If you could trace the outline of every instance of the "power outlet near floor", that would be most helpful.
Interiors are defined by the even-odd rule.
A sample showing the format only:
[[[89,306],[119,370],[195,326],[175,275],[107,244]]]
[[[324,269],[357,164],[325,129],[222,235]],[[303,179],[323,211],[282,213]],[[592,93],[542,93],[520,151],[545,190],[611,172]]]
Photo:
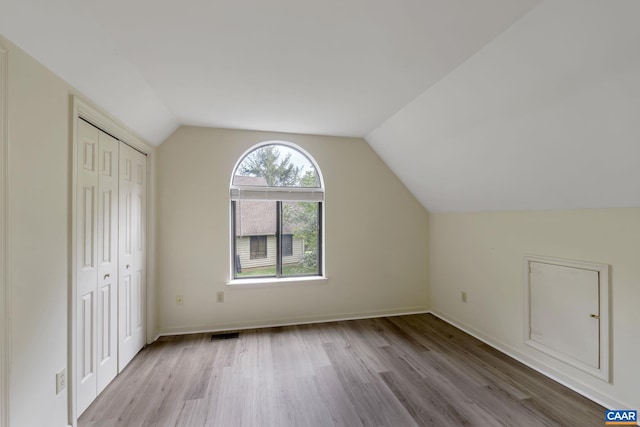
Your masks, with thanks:
[[[176,298],[176,305],[183,305],[184,303],[184,299],[182,295],[177,295]]]
[[[467,293],[463,291],[461,293],[461,301],[464,303],[468,302],[467,301]]]
[[[217,295],[217,303],[223,303],[224,301],[224,292],[217,292],[216,297]]]
[[[63,368],[61,371],[56,374],[56,394],[58,394],[63,390],[66,388],[66,368]]]

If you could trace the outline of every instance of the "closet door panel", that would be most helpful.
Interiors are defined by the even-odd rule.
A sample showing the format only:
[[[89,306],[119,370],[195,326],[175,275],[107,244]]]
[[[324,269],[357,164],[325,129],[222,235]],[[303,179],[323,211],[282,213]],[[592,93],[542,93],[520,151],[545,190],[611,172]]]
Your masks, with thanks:
[[[98,268],[97,317],[98,337],[97,354],[97,390],[98,394],[110,383],[117,374],[117,312],[118,246],[118,184],[119,141],[105,133],[101,131],[100,135],[99,158],[98,238],[98,256],[99,264]]]
[[[146,156],[121,142],[120,157],[119,195],[120,199],[119,266],[119,371],[123,369],[145,344],[145,325],[144,321],[146,293],[146,232],[145,228],[146,206]]]
[[[79,119],[78,125],[77,182],[76,233],[76,276],[77,280],[76,305],[76,321],[77,361],[76,384],[78,408],[78,414],[82,413],[95,398],[97,394],[97,366],[96,362],[97,346],[97,325],[96,321],[98,262],[98,199],[99,195],[98,182],[98,161],[100,130]]]
[[[75,377],[78,416],[83,413],[96,397],[145,345],[146,258],[146,156],[79,118],[77,132],[77,170],[76,241],[76,315],[75,334],[77,343]]]

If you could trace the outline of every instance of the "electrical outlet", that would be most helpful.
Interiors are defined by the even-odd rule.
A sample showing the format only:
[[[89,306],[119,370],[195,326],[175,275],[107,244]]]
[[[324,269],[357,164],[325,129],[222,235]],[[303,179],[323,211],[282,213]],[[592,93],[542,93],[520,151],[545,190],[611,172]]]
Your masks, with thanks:
[[[63,368],[61,371],[56,374],[56,394],[58,394],[63,390],[66,388],[66,368]]]
[[[177,295],[176,298],[176,304],[179,305],[183,305],[184,301],[183,296],[181,295]]]
[[[464,303],[468,302],[467,301],[467,293],[463,291],[461,293],[461,301]]]
[[[217,303],[223,303],[224,301],[224,292],[217,292]]]

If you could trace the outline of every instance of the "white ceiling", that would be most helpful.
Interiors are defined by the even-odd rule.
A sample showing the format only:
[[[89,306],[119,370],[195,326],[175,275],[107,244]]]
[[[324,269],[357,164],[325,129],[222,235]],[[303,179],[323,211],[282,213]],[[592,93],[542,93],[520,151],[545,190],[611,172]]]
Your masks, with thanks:
[[[151,142],[159,145],[179,124],[362,137],[456,67],[534,6],[540,0],[325,0],[321,1],[287,0],[0,0],[0,32]]]
[[[153,144],[159,144],[181,124],[303,133],[364,137],[429,211],[459,211],[629,206],[640,206],[640,24],[640,3],[636,0],[405,0],[327,0],[315,2],[291,0],[0,0],[0,32]]]
[[[367,136],[367,141],[429,211],[463,211],[635,207],[640,206],[640,3],[636,0],[548,0],[534,9],[497,38]]]

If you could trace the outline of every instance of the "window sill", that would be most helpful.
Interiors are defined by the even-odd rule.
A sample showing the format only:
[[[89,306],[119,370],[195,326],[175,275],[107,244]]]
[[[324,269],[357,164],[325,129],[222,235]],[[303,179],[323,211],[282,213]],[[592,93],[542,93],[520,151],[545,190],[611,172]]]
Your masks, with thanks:
[[[311,276],[305,277],[300,277],[274,278],[236,279],[231,280],[226,283],[226,285],[240,288],[263,287],[290,286],[317,283],[326,283],[329,279],[324,276]]]

